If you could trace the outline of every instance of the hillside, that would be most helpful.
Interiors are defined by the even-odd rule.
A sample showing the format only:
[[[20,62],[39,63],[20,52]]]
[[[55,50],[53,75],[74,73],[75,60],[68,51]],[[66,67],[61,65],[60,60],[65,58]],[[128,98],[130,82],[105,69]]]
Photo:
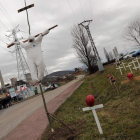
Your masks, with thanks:
[[[66,128],[56,121],[52,120],[55,131],[54,133],[51,133],[48,127],[42,138],[44,140],[51,140],[55,139],[66,140],[66,139],[73,140],[71,139],[78,140],[100,140],[104,138],[108,140],[140,140],[140,81],[135,81],[136,87],[139,93],[135,93],[134,89],[131,83],[127,83],[121,86],[121,81],[128,79],[126,76],[130,69],[124,70],[123,68],[123,75],[121,75],[119,70],[116,70],[116,65],[109,65],[105,67],[105,71],[99,74],[98,72],[92,75],[88,75],[84,78],[84,82],[73,94],[70,98],[68,98],[66,102],[62,104],[58,110],[56,111],[55,115],[71,128],[75,133],[75,138],[72,138],[70,132]],[[92,111],[87,111],[83,112],[81,108],[86,107],[85,97],[89,94],[94,95],[95,99],[95,105],[103,104],[105,106],[101,109],[97,110],[97,114],[104,134],[100,135],[92,113]],[[107,77],[108,74],[113,75],[116,80],[116,84],[120,91],[118,94],[114,86],[110,84],[109,80]],[[133,70],[134,77],[140,76],[140,70]],[[125,61],[126,63],[132,61],[130,60]]]
[[[67,74],[74,73],[74,71],[70,71],[69,70],[65,71],[60,71],[54,72],[48,75],[47,76],[65,76]],[[45,76],[45,77],[46,77],[46,76]]]

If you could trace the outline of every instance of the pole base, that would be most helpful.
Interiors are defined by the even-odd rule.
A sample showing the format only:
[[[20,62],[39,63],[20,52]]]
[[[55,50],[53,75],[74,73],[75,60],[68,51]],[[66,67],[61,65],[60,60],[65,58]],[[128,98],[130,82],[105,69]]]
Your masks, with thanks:
[[[97,63],[99,71],[104,71],[104,68],[101,62],[101,60],[98,60]]]

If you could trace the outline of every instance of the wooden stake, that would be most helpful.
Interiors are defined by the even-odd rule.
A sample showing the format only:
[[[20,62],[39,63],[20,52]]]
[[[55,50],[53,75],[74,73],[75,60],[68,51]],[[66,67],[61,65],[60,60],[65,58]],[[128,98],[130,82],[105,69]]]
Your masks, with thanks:
[[[119,91],[114,81],[114,85],[119,95]]]
[[[28,13],[27,8],[26,9],[27,19],[29,30],[29,36],[30,34],[30,26]],[[25,8],[26,6],[26,0],[24,0],[25,4]]]
[[[42,97],[45,109],[48,120],[51,128],[51,132],[54,132],[54,128],[53,130],[51,122],[50,120],[49,115],[47,108],[46,103],[42,89],[41,84],[42,83],[39,84],[40,88]]]

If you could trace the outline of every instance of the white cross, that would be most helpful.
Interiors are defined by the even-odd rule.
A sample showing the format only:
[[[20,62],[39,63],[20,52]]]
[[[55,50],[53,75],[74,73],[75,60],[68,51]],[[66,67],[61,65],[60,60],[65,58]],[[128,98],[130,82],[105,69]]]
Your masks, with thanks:
[[[94,109],[103,108],[103,104],[99,104],[101,105],[95,105],[97,106],[83,108],[83,112],[84,111],[92,110],[94,116],[98,129],[100,133],[100,134],[104,134],[103,133],[99,120],[98,117],[96,113],[96,110]]]
[[[122,62],[121,66],[122,64],[124,68],[126,71],[125,65],[126,64]]]
[[[138,63],[138,67],[135,68],[139,68],[140,70],[140,64],[138,60],[139,58],[136,57],[136,62]]]
[[[133,63],[134,67],[133,69],[137,70],[137,68],[135,64],[136,61],[132,60],[133,61],[129,63]]]
[[[131,69],[132,64],[131,66],[129,62],[128,66],[125,67],[129,67],[130,72],[133,73]]]
[[[122,74],[123,76],[121,69],[122,68],[124,68],[119,66],[119,67],[115,69],[120,69],[121,76]]]

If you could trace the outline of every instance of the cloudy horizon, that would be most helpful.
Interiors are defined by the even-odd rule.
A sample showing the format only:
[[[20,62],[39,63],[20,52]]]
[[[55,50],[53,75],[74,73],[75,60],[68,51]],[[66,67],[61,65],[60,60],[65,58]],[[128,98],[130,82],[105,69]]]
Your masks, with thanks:
[[[124,41],[122,37],[124,30],[129,23],[139,16],[140,9],[139,8],[140,1],[136,0],[130,1],[132,0],[106,0],[108,1],[100,0],[101,1],[95,0],[53,0],[49,1],[41,0],[26,0],[27,5],[34,3],[35,6],[28,10],[29,14],[29,18],[31,27],[31,34],[35,35],[57,24],[58,24],[58,27],[50,31],[50,33],[43,38],[42,47],[44,57],[47,70],[50,73],[60,70],[70,70],[76,67],[79,67],[83,65],[76,56],[76,52],[72,47],[72,42],[71,29],[74,24],[76,25],[81,22],[85,20],[93,20],[90,25],[90,30],[100,56],[102,58],[102,62],[106,61],[103,50],[104,46],[107,51],[112,51],[114,47],[117,47],[119,53],[125,53],[134,50],[132,43]],[[23,32],[18,33],[18,37],[28,38],[28,26],[25,11],[18,13],[17,10],[24,7],[24,0],[11,0],[13,1],[5,0],[1,0],[0,5],[0,42],[0,69],[2,73],[5,83],[9,82],[8,79],[18,76],[17,69],[16,54],[8,52],[14,50],[14,46],[7,50],[6,42],[8,45],[12,41],[11,37],[9,42],[8,38],[4,35],[10,34],[5,31],[13,29],[15,26],[19,25],[19,29]],[[26,59],[27,58],[24,49],[22,49]]]

